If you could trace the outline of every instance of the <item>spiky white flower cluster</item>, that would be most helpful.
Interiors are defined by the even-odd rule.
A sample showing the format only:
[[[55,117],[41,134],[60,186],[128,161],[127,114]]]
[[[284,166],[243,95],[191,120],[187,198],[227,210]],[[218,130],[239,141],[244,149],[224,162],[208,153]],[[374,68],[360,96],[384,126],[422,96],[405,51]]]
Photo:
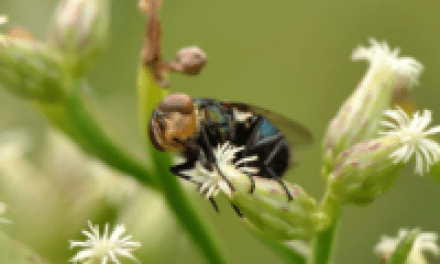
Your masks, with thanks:
[[[368,60],[371,68],[379,69],[386,68],[391,68],[395,73],[404,78],[408,78],[408,87],[410,88],[414,85],[418,85],[418,78],[420,74],[423,69],[423,65],[419,62],[413,58],[409,57],[399,57],[400,48],[391,49],[385,41],[381,43],[372,38],[369,39],[371,46],[369,47],[365,47],[361,46],[357,48],[353,51],[352,58],[355,61],[363,59]]]
[[[259,172],[259,168],[250,167],[245,165],[246,163],[254,161],[258,159],[258,156],[251,156],[245,157],[233,162],[236,154],[244,150],[244,147],[238,147],[231,145],[228,141],[222,145],[220,143],[215,150],[214,148],[214,156],[216,160],[216,164],[214,164],[212,172],[208,170],[199,162],[197,162],[194,168],[190,170],[181,172],[191,178],[191,181],[201,184],[199,191],[205,198],[216,197],[220,191],[224,192],[228,197],[232,198],[232,191],[229,185],[222,176],[222,175],[227,178],[235,177],[244,173],[255,174]]]
[[[125,231],[125,228],[123,224],[117,225],[114,231],[109,235],[109,224],[105,223],[104,232],[101,238],[98,225],[94,225],[88,220],[88,225],[91,231],[83,230],[82,233],[88,238],[85,242],[77,241],[69,241],[71,249],[75,247],[81,247],[85,248],[81,250],[72,258],[69,261],[73,263],[91,261],[99,261],[103,264],[110,262],[121,264],[117,257],[119,255],[130,259],[138,263],[140,262],[131,254],[142,245],[138,242],[130,241],[133,236],[130,235],[123,237],[122,236]]]
[[[0,215],[4,214],[7,208],[6,204],[1,202],[0,203]],[[10,223],[10,220],[3,218],[0,217],[0,223]]]
[[[423,175],[424,171],[429,172],[429,167],[438,161],[440,156],[440,144],[426,137],[440,132],[440,127],[439,125],[427,130],[428,126],[432,120],[431,111],[425,109],[421,115],[419,112],[414,113],[412,119],[408,116],[402,108],[398,107],[394,110],[386,110],[383,114],[395,122],[383,121],[381,123],[382,125],[390,129],[390,131],[380,132],[380,134],[387,135],[398,135],[403,144],[400,148],[393,152],[390,156],[394,163],[404,162],[405,164],[415,153],[416,161],[415,174]]]
[[[418,234],[410,253],[406,262],[406,264],[423,264],[428,263],[422,253],[428,251],[438,256],[439,252],[439,246],[437,245],[437,241],[438,237],[436,233],[428,232],[422,232]],[[385,235],[381,236],[380,242],[376,245],[374,249],[374,253],[380,256],[385,261],[389,260],[401,241],[405,238],[409,231],[406,229],[399,229],[397,237],[389,237]]]

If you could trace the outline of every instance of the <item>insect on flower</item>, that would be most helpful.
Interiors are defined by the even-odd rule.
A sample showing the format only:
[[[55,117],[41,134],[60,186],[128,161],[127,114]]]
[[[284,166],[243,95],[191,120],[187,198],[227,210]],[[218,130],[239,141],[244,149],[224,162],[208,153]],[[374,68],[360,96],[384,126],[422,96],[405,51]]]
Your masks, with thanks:
[[[187,180],[193,180],[184,171],[194,168],[199,163],[208,171],[216,169],[231,190],[235,189],[224,175],[215,154],[217,146],[226,144],[237,147],[240,151],[233,151],[231,155],[235,155],[233,159],[233,163],[243,167],[252,167],[258,169],[258,175],[250,170],[245,170],[252,183],[251,194],[254,188],[254,176],[274,179],[282,185],[289,201],[294,198],[281,178],[285,173],[295,162],[294,148],[301,145],[306,145],[312,142],[311,133],[305,128],[297,123],[282,116],[261,108],[245,104],[202,98],[194,98],[184,93],[177,93],[168,96],[157,106],[150,120],[149,127],[149,136],[154,147],[158,150],[179,153],[185,158],[186,162],[176,165],[170,169],[173,174]],[[218,212],[218,208],[211,195],[209,199]]]

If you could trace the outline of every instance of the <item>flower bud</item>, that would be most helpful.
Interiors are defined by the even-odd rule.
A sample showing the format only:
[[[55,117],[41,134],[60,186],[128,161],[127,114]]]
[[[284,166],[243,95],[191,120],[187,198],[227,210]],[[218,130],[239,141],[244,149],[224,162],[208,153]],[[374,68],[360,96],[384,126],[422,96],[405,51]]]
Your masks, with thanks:
[[[59,5],[55,13],[51,24],[49,28],[48,41],[50,45],[62,52],[65,56],[65,62],[74,76],[81,76],[87,73],[96,61],[103,49],[106,43],[109,25],[109,0],[63,0]]]
[[[170,67],[172,71],[180,72],[189,75],[198,75],[207,62],[207,55],[199,47],[195,46],[190,47],[185,47],[178,51],[174,60],[170,62]]]
[[[29,41],[0,35],[0,81],[4,87],[16,95],[26,98],[32,99],[36,99],[47,102],[53,102],[61,99],[64,95],[63,72],[61,61],[61,56],[56,52],[49,50],[43,45],[36,41]]]
[[[440,145],[427,137],[440,132],[440,126],[436,126],[430,129],[427,128],[431,121],[431,111],[425,110],[422,115],[418,112],[414,113],[412,120],[400,107],[396,110],[387,110],[383,113],[394,122],[382,121],[381,124],[389,128],[389,131],[380,132],[383,136],[373,140],[368,140],[357,144],[341,153],[336,159],[335,168],[329,175],[328,181],[333,195],[344,203],[352,203],[364,205],[370,202],[378,195],[390,189],[392,185],[402,169],[404,164],[408,162],[414,154],[416,158],[415,172],[421,175],[440,159]]]
[[[389,47],[385,42],[379,43],[372,39],[370,39],[372,46],[368,48],[360,47],[354,50],[352,60],[366,59],[370,62],[370,68],[355,91],[345,102],[334,119],[330,123],[323,144],[325,156],[327,166],[325,171],[331,171],[334,160],[341,152],[357,143],[371,138],[377,134],[379,127],[380,116],[384,110],[390,107],[404,95],[406,90],[418,83],[418,77],[423,69],[423,67],[419,62],[412,58],[404,57],[398,57],[399,49],[391,51]]]
[[[255,189],[254,193],[248,193],[251,187],[251,183],[247,174],[240,177],[231,179],[231,183],[237,190],[231,198],[231,202],[239,208],[243,215],[246,223],[274,238],[283,240],[302,239],[309,239],[318,232],[325,218],[318,209],[316,202],[313,198],[309,197],[305,191],[299,186],[285,183],[287,187],[291,192],[293,196],[293,201],[287,202],[285,191],[276,180],[255,177]]]
[[[300,186],[290,184],[285,181],[285,184],[293,196],[293,200],[288,201],[285,189],[275,180],[253,176],[255,183],[255,189],[251,194],[252,182],[249,177],[248,173],[255,173],[259,169],[243,165],[255,159],[256,156],[242,158],[234,162],[235,154],[243,150],[243,148],[232,146],[226,143],[217,147],[214,151],[216,160],[216,164],[211,171],[207,169],[198,162],[196,162],[196,166],[191,170],[183,172],[191,181],[198,184],[201,195],[211,199],[222,192],[240,211],[244,220],[251,228],[262,232],[271,237],[284,240],[301,239],[308,239],[317,233],[326,217],[318,209],[316,201],[308,195]]]
[[[139,10],[143,13],[148,15],[158,11],[161,8],[162,4],[162,0],[139,0],[138,4]]]
[[[359,143],[347,150],[341,153],[336,159],[335,168],[329,175],[327,180],[330,188],[331,194],[342,203],[353,203],[359,205],[366,205],[372,202],[376,196],[389,190],[404,166],[403,163],[394,164],[389,157],[392,153],[403,145],[398,136],[389,135],[374,140],[370,140]]]

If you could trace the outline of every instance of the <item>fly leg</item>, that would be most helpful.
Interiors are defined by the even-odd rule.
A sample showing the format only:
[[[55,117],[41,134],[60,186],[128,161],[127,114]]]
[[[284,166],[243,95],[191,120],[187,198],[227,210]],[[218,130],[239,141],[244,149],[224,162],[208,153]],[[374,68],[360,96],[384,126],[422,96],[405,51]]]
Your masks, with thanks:
[[[201,128],[201,132],[200,130],[202,141],[206,144],[208,153],[207,152],[208,159],[211,163],[215,165],[219,173],[219,174],[222,178],[228,185],[231,190],[231,191],[235,191],[235,189],[232,184],[227,177],[223,174],[219,165],[215,157],[213,148],[210,143],[209,140],[206,129],[207,129],[206,125],[202,123]]]
[[[181,164],[176,165],[170,168],[170,172],[177,176],[186,180],[192,181],[191,176],[182,173],[182,171],[193,169],[199,157],[197,147],[191,142],[189,142],[188,146],[184,155],[187,160],[187,161]]]
[[[213,197],[208,197],[208,199],[216,212],[219,213],[220,211],[218,206]],[[202,183],[201,183],[199,183],[198,190],[198,192],[201,192],[200,188],[201,189],[203,185]],[[205,190],[204,190],[202,195],[205,194],[205,196],[208,191],[209,193],[209,189]]]
[[[233,208],[237,215],[241,218],[243,217],[243,215],[239,208],[235,205],[232,203],[231,204],[232,208]]]
[[[271,177],[272,178],[278,182],[284,189],[287,195],[288,201],[292,201],[293,200],[293,196],[288,188],[284,182],[279,176],[275,174],[271,168],[267,168],[267,171]]]
[[[213,197],[210,197],[209,200],[212,205],[217,213],[221,212],[220,211],[218,206]]]

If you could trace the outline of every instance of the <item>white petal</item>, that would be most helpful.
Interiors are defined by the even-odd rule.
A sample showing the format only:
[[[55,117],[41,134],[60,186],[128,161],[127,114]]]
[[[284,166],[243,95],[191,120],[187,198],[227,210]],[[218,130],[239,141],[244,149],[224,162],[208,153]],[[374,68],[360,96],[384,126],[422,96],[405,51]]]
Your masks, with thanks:
[[[249,162],[255,161],[258,160],[258,156],[256,155],[252,156],[251,156],[243,158],[238,161],[233,165],[238,166],[244,163]]]
[[[70,261],[73,262],[82,261],[87,259],[91,256],[93,255],[93,250],[89,249],[85,249],[78,252]]]
[[[418,151],[416,154],[416,162],[415,173],[421,175],[423,175],[423,161],[420,153]]]
[[[424,131],[424,135],[428,135],[435,134],[440,132],[440,126],[436,126],[430,129],[425,132]]]
[[[380,124],[388,128],[395,129],[397,129],[398,128],[396,124],[386,121],[381,121]]]

